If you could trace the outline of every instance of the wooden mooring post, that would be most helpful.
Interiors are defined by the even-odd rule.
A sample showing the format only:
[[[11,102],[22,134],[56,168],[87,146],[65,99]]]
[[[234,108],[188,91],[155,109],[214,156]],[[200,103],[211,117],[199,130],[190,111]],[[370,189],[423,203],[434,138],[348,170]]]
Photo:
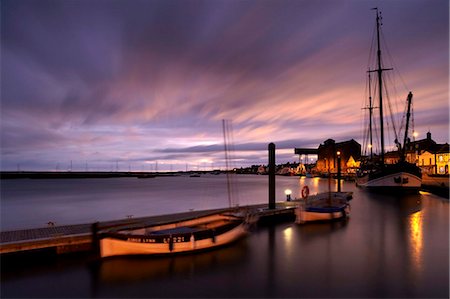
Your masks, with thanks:
[[[275,144],[271,142],[268,146],[268,164],[269,172],[268,170],[269,178],[269,209],[276,209],[275,192]]]

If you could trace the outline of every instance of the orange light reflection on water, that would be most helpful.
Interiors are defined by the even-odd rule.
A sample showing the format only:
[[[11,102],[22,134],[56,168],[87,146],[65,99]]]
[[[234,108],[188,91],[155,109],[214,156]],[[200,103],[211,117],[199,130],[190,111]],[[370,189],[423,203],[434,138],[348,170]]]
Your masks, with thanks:
[[[298,192],[298,197],[296,198],[300,198],[302,194],[303,193],[301,193],[304,186],[307,186],[309,189],[309,195],[316,194],[319,192],[319,185],[320,179],[319,177],[307,178],[303,176],[302,175],[299,179],[299,188],[297,192]],[[311,185],[312,183],[312,187]]]
[[[422,211],[418,211],[409,217],[409,227],[410,233],[409,237],[412,263],[416,271],[416,272],[420,272],[422,267],[422,262],[423,240],[423,218]]]
[[[288,252],[289,252],[292,246],[292,233],[293,235],[292,227],[287,227],[287,228],[283,230],[283,235],[285,243],[285,247]]]

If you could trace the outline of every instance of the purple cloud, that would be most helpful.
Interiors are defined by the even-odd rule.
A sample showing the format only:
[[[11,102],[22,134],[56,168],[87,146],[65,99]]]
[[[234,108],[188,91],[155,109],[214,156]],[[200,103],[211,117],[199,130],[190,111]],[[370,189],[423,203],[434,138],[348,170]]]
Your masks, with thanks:
[[[56,1],[6,0],[1,2],[1,113],[2,169],[15,169],[18,163],[33,169],[54,169],[55,160],[62,164],[70,160],[89,161],[108,167],[117,160],[138,163],[168,163],[195,164],[202,160],[221,161],[221,118],[233,119],[235,142],[240,161],[265,163],[265,146],[272,140],[285,149],[301,146],[316,146],[326,138],[361,140],[361,109],[364,104],[365,74],[374,22],[373,3],[383,10],[384,37],[395,60],[394,68],[400,71],[408,89],[398,93],[402,100],[410,89],[415,93],[416,131],[431,130],[438,142],[448,141],[448,0],[383,1],[375,3],[352,0],[330,1],[221,1]],[[292,160],[287,153],[282,159]]]

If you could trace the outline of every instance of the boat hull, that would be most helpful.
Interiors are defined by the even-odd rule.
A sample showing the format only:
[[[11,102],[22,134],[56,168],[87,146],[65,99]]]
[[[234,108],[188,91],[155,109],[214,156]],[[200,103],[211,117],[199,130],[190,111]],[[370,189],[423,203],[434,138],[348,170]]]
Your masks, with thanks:
[[[337,211],[309,211],[306,209],[296,209],[295,214],[296,212],[296,223],[301,224],[308,222],[331,221],[331,220],[346,219],[350,214],[350,208],[347,204],[347,206]]]
[[[202,233],[161,235],[157,236],[150,235],[146,236],[129,234],[108,234],[100,240],[100,253],[101,257],[107,257],[125,255],[159,255],[183,253],[198,251],[214,248],[228,244],[238,240],[247,234],[247,225],[243,220],[235,225],[230,223],[233,227],[215,235],[213,230],[202,231]],[[176,227],[182,227],[181,223]],[[219,232],[221,228],[217,228]]]
[[[375,178],[371,179],[369,175],[358,177],[357,181],[357,185],[361,187],[366,188],[373,191],[382,191],[389,192],[393,191],[398,192],[418,192],[421,186],[421,178],[413,174],[406,172],[396,172],[398,173],[389,174]]]
[[[347,199],[343,198],[335,197],[334,198],[330,197],[328,198],[324,197],[322,198],[307,202],[302,202],[299,207],[295,209],[296,220],[295,222],[300,224],[308,222],[319,221],[330,221],[334,220],[345,219],[349,217],[350,213],[350,205]]]
[[[386,192],[405,193],[418,192],[422,183],[422,175],[420,169],[416,165],[406,162],[401,162],[394,164],[389,164],[373,168],[365,173],[359,174],[356,181],[356,185],[373,191]]]

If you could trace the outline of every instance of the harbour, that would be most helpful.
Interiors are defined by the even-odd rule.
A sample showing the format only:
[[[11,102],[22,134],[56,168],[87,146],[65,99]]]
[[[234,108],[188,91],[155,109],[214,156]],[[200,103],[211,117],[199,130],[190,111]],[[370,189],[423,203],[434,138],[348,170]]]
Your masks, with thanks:
[[[262,222],[252,229],[248,237],[219,249],[186,255],[163,257],[118,257],[101,261],[88,251],[46,255],[37,259],[31,254],[18,258],[13,255],[2,255],[2,297],[135,297],[335,297],[343,296],[368,297],[448,297],[448,246],[449,200],[426,192],[400,197],[368,193],[355,186],[354,182],[344,181],[341,188],[345,192],[353,192],[350,217],[346,220],[321,223],[295,224],[292,211],[289,217],[273,221]],[[107,190],[108,179],[70,180],[64,184],[73,184],[73,188],[93,180],[106,197],[121,196],[130,192],[127,206],[132,207],[139,200],[136,186],[147,186],[149,195],[142,209],[149,211],[164,203],[154,195],[169,186],[173,191],[172,201],[165,202],[163,210],[170,211],[182,204],[196,211],[187,209],[178,215],[188,215],[200,211],[205,201],[217,201],[218,210],[224,209],[227,194],[218,192],[211,196],[203,189],[202,201],[196,201],[199,190],[193,187],[225,185],[225,175],[206,175],[199,178],[181,177],[156,178],[159,182],[126,178],[112,179],[119,189]],[[301,190],[305,185],[309,186],[311,195],[328,191],[329,180],[322,178],[288,177],[276,176],[277,207],[298,203],[287,202],[284,190],[292,189],[292,199],[301,198]],[[254,205],[267,207],[267,176],[241,175],[236,178],[240,193],[240,206],[249,205],[253,200],[245,200],[247,193],[258,197]],[[48,184],[53,184],[54,180],[13,180],[5,182],[38,183],[40,191]],[[51,210],[51,202],[40,201],[41,208]],[[123,221],[142,220],[137,214],[130,218],[120,217]],[[119,205],[116,212],[136,213]],[[166,215],[155,216],[152,221],[169,220]],[[183,194],[185,203],[177,201],[173,194]],[[12,190],[4,185],[2,190],[11,194]],[[193,289],[192,282],[204,286]],[[17,288],[26,281],[28,288]],[[79,191],[79,200],[83,203],[83,193]],[[83,229],[90,232],[91,227],[88,223]],[[185,188],[186,183],[195,185],[190,189]],[[93,207],[85,204],[86,212]],[[82,223],[79,218],[73,223]],[[240,273],[240,278],[232,273]]]
[[[96,0],[71,2],[4,0],[1,4],[2,74],[0,192],[0,298],[450,298],[449,128],[448,77],[449,4],[447,0],[395,2],[382,0],[373,5],[362,1],[197,1],[106,1]]]

